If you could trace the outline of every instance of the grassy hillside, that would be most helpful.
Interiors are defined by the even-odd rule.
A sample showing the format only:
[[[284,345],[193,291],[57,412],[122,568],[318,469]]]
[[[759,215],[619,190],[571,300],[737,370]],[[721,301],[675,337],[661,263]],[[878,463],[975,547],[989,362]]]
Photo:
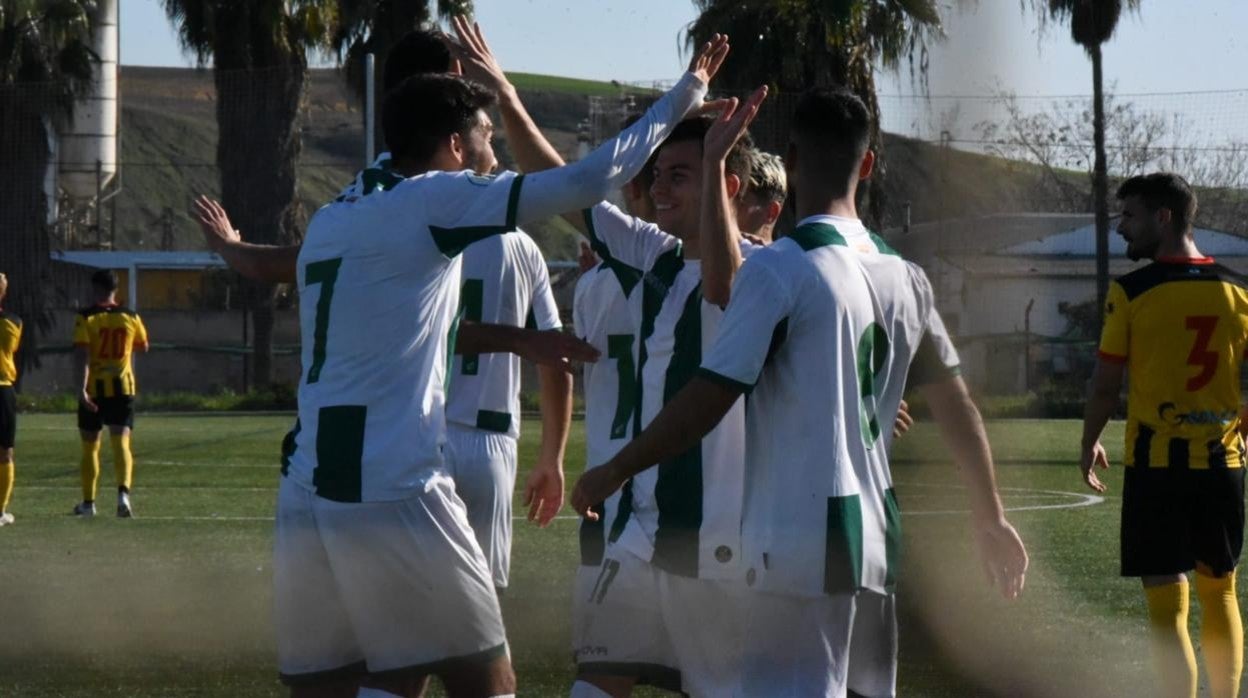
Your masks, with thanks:
[[[173,249],[201,249],[199,233],[184,211],[195,193],[217,193],[215,104],[213,76],[210,70],[126,67],[122,71],[122,192],[116,199],[116,248],[121,249],[157,249],[165,242]],[[887,133],[885,140],[885,186],[888,197],[885,226],[901,224],[908,204],[912,222],[1007,211],[1052,210],[1038,192],[1035,166],[939,147]],[[336,70],[312,70],[301,125],[304,146],[299,168],[301,200],[308,216],[346,184],[364,160],[362,119],[357,98]],[[575,154],[577,126],[588,116],[590,96],[620,96],[621,88],[610,83],[519,73],[511,75],[535,120],[566,158]],[[575,255],[575,234],[559,221],[530,229],[551,259],[570,259]],[[786,140],[778,110],[774,115],[763,113],[755,127],[760,142],[778,150]],[[504,167],[512,164],[500,131],[497,149]],[[636,92],[644,100],[647,91]]]

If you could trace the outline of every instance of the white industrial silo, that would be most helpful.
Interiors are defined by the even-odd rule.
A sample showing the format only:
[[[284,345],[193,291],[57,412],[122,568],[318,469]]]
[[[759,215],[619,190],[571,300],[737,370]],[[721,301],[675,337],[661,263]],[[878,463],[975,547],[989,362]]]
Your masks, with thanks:
[[[75,103],[72,118],[61,124],[58,134],[59,187],[74,200],[81,202],[91,201],[111,180],[117,171],[118,122],[119,0],[98,0],[92,35],[92,49],[100,58],[90,91]]]

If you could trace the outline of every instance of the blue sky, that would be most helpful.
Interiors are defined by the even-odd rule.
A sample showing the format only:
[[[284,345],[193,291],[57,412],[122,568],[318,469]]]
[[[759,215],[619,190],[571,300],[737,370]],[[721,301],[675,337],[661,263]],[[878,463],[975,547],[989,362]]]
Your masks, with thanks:
[[[680,0],[475,0],[476,14],[501,62],[510,70],[606,80],[639,81],[676,78],[685,62],[680,42],[682,29],[696,16],[692,1]],[[1021,95],[1069,95],[1090,93],[1091,71],[1085,53],[1070,41],[1065,27],[1055,26],[1040,37],[1034,17],[1021,11],[1017,0],[945,0],[948,41],[932,50],[929,84],[932,95],[984,95],[1001,84]],[[1105,79],[1121,93],[1143,93],[1248,89],[1248,40],[1242,32],[1248,25],[1248,3],[1243,0],[1200,0],[1201,12],[1191,11],[1192,3],[1169,0],[1146,0],[1139,15],[1127,15],[1105,51]],[[121,5],[122,64],[151,65],[193,65],[193,59],[182,52],[158,0],[124,0]],[[1214,123],[1239,137],[1248,136],[1248,115],[1232,104]],[[901,75],[880,75],[881,94],[916,93],[904,69]],[[1170,101],[1183,108],[1195,108],[1180,96]]]

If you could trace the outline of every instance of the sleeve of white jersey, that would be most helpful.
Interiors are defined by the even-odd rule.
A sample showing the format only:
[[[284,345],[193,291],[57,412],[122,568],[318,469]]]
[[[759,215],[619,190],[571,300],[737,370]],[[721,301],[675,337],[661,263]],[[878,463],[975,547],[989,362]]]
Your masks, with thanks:
[[[740,268],[731,291],[731,298],[720,324],[717,338],[704,360],[698,374],[744,393],[750,392],[756,383],[772,351],[784,338],[793,301],[791,289],[783,280],[783,275],[770,263],[777,255],[756,254]]]
[[[580,161],[558,168],[534,173],[526,178],[518,203],[518,221],[522,223],[580,210],[607,197],[634,177],[653,153],[683,118],[702,102],[707,90],[706,83],[688,71],[675,85],[646,111],[640,119],[613,138],[603,143]]]
[[[911,363],[909,383],[915,386],[927,385],[959,375],[960,363],[956,349],[935,306],[934,293],[925,272],[915,264],[907,262],[911,280],[924,322],[923,333]]]
[[[404,191],[402,184],[395,192],[405,196],[407,191],[418,192],[428,221],[429,231],[438,249],[448,258],[453,258],[474,242],[516,229],[516,205],[524,176],[509,171],[496,175],[478,175],[468,171],[455,172],[431,172],[403,184],[414,189]]]
[[[603,202],[585,211],[586,227],[591,247],[605,261],[614,261],[643,272],[650,270],[659,257],[679,246],[679,239],[662,231],[655,225],[632,216],[610,203]]]
[[[546,262],[535,242],[525,234],[524,239],[525,258],[529,272],[532,295],[530,299],[530,313],[537,329],[542,331],[560,329],[562,325],[559,312],[553,292]]]

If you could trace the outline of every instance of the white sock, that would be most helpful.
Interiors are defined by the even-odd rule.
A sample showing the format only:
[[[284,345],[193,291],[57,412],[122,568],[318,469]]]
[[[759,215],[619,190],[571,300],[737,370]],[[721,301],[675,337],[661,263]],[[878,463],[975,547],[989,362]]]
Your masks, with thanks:
[[[359,687],[357,694],[357,698],[402,698],[402,697],[380,689],[365,687]]]
[[[611,698],[610,694],[603,691],[595,685],[581,680],[575,681],[569,694],[569,698]]]

